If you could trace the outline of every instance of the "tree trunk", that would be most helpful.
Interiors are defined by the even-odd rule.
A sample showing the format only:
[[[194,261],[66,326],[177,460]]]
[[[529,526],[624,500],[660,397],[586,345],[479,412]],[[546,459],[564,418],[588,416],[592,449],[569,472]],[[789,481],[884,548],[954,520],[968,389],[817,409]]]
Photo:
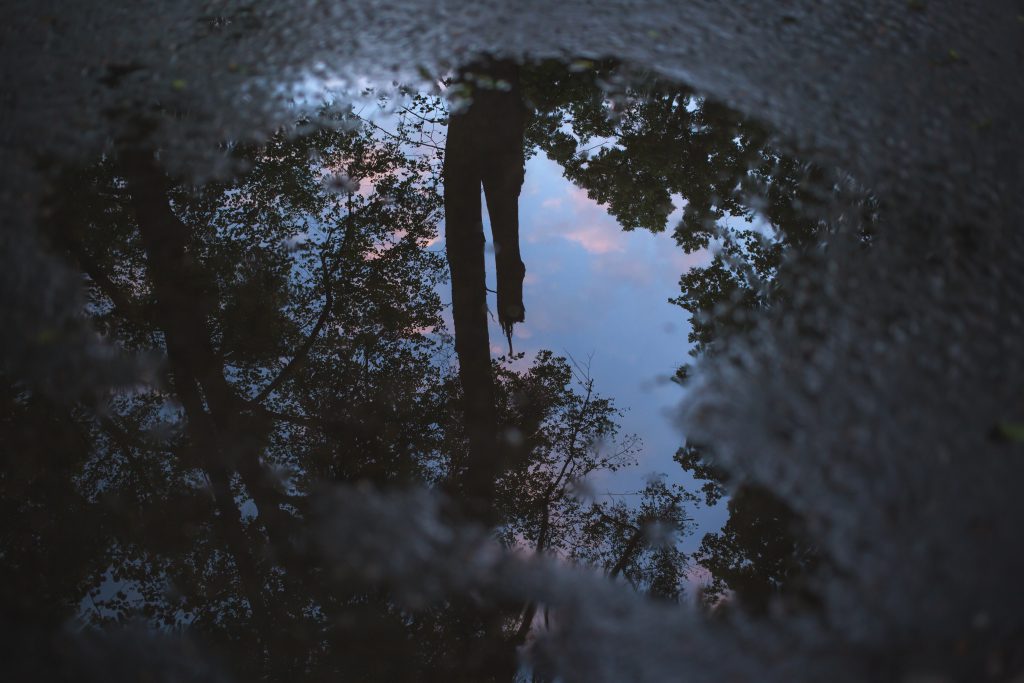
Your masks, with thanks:
[[[486,195],[496,255],[499,322],[511,342],[512,326],[524,320],[522,286],[525,270],[519,251],[518,199],[523,179],[523,136],[525,112],[518,83],[518,66],[511,62],[489,62],[464,69],[459,80],[467,88],[472,101],[467,109],[450,116],[444,163],[446,247],[451,277],[456,350],[459,360],[469,458],[463,471],[457,472],[459,493],[471,513],[492,522],[495,481],[504,468],[504,449],[498,437],[489,341],[484,236],[482,219],[481,186]]]

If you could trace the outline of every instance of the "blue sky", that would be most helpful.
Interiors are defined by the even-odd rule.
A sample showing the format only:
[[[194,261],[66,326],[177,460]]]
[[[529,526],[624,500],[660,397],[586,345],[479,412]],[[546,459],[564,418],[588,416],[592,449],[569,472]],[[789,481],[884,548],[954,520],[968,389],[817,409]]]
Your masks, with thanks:
[[[596,391],[613,399],[625,414],[621,421],[623,434],[637,433],[643,441],[638,467],[600,476],[592,482],[596,494],[638,491],[652,474],[667,473],[672,481],[684,483],[693,481],[671,458],[685,438],[669,414],[683,397],[683,389],[669,380],[678,365],[688,360],[688,313],[667,300],[679,293],[678,278],[689,267],[707,262],[707,253],[685,255],[668,233],[627,232],[598,204],[563,177],[560,166],[539,154],[528,161],[520,201],[520,240],[526,275],[524,290],[526,322],[515,327],[514,350],[526,352],[528,361],[541,348],[585,362],[589,358]],[[705,532],[717,530],[728,516],[723,503],[715,508],[692,510],[698,529],[683,545],[692,551]],[[495,320],[491,323],[492,354],[499,356],[507,352],[506,340]],[[488,287],[495,289],[493,254],[488,255]]]

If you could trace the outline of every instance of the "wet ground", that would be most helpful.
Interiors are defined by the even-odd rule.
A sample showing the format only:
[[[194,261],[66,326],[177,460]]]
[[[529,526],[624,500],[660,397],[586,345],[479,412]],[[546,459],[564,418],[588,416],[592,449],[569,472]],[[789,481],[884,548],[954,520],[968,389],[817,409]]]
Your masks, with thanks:
[[[1022,327],[1018,89],[1022,18],[1008,5],[944,12],[938,3],[912,3],[876,16],[836,5],[814,13],[652,5],[624,15],[566,7],[429,19],[443,8],[347,17],[366,50],[320,58],[325,17],[282,7],[154,10],[162,35],[129,32],[141,9],[121,12],[110,40],[69,57],[77,37],[111,12],[24,12],[11,45],[41,39],[39,62],[5,76],[10,180],[5,191],[3,437],[3,621],[17,631],[16,677],[168,675],[169,680],[668,680],[908,680],[1010,680],[1021,671],[1019,496],[1024,399],[1020,392]],[[532,31],[529,55],[482,56],[508,33]]]

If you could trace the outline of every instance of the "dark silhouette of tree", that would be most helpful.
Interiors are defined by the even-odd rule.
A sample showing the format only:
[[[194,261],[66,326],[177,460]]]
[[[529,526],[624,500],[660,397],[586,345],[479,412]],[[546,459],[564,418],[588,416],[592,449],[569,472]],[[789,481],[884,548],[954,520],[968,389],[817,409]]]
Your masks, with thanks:
[[[84,312],[96,329],[124,348],[163,358],[158,386],[104,397],[101,410],[84,405],[60,412],[28,391],[11,384],[4,427],[26,468],[35,460],[29,427],[50,436],[41,446],[62,458],[41,466],[30,494],[4,489],[11,513],[5,543],[65,548],[67,566],[53,573],[48,595],[3,593],[14,615],[46,603],[52,611],[25,619],[47,634],[69,617],[93,626],[113,627],[134,621],[200,636],[241,677],[335,676],[395,680],[509,680],[514,673],[516,648],[528,638],[541,605],[453,599],[445,603],[409,606],[395,587],[333,576],[308,545],[310,496],[327,482],[361,482],[387,488],[422,483],[464,495],[452,516],[465,515],[464,502],[486,490],[498,536],[508,545],[596,564],[650,592],[675,597],[685,558],[648,533],[661,522],[686,527],[678,493],[646,508],[587,502],[578,490],[589,474],[630,464],[635,438],[616,439],[618,413],[582,369],[543,351],[525,371],[485,356],[492,397],[494,450],[481,462],[464,409],[467,393],[480,389],[450,368],[452,340],[441,319],[444,260],[431,248],[445,201],[437,145],[412,151],[436,102],[422,101],[390,125],[362,125],[351,111],[338,114],[335,129],[281,133],[262,145],[229,144],[224,151],[246,170],[233,177],[194,187],[176,180],[161,164],[161,154],[136,140],[121,140],[116,152],[90,166],[54,169],[54,190],[45,207],[47,237],[83,273],[90,297]],[[492,215],[505,215],[495,239],[516,253],[515,199],[522,172],[522,143],[506,155],[483,184]],[[517,318],[508,301],[521,300],[522,266],[503,259],[505,320]],[[59,557],[44,551],[7,568],[10,587],[29,585],[39,564]],[[67,547],[61,537],[81,521],[96,531]],[[487,483],[466,476],[480,462],[491,478]],[[499,173],[514,167],[520,175],[511,183]],[[49,521],[33,510],[49,508]]]
[[[353,643],[354,623],[340,630],[332,624],[353,605],[367,603],[360,627],[371,633],[397,630],[404,638],[381,638],[405,655],[412,651],[402,620],[382,597],[328,589],[296,551],[303,532],[305,497],[323,479],[393,483],[440,479],[445,476],[436,431],[442,402],[433,391],[443,370],[436,356],[444,342],[427,333],[441,326],[441,302],[434,288],[443,278],[442,260],[423,246],[435,233],[441,201],[429,163],[407,157],[397,146],[363,133],[321,132],[298,138],[282,135],[264,147],[234,150],[252,169],[240,178],[195,189],[173,183],[151,151],[125,144],[116,156],[85,172],[68,173],[68,192],[53,201],[51,233],[88,274],[96,323],[129,348],[156,349],[167,353],[166,391],[116,397],[103,418],[78,417],[93,440],[91,457],[101,469],[85,479],[86,490],[146,490],[139,516],[128,501],[122,512],[139,520],[107,541],[107,579],[92,574],[97,610],[89,620],[121,621],[134,615],[203,632],[245,672],[371,669],[364,652]],[[333,631],[341,644],[326,650],[318,644]],[[103,584],[131,586],[107,596]]]
[[[720,123],[688,92],[655,84],[616,92],[615,65],[564,66],[487,61],[465,68],[450,85],[452,110],[445,148],[423,136],[428,122],[445,120],[441,102],[418,95],[390,125],[360,121],[352,110],[337,115],[335,130],[280,134],[264,145],[228,144],[226,152],[247,169],[234,177],[195,188],[176,181],[162,167],[158,153],[133,139],[122,140],[115,154],[86,169],[64,169],[47,211],[48,235],[88,279],[88,314],[96,328],[126,348],[166,356],[162,390],[112,396],[104,413],[72,412],[62,419],[81,436],[85,476],[67,472],[64,486],[83,486],[86,511],[101,518],[111,539],[99,543],[85,575],[70,574],[65,609],[75,610],[71,596],[91,585],[90,607],[76,607],[92,623],[115,624],[134,617],[203,634],[245,675],[283,675],[300,670],[365,677],[506,680],[515,672],[515,649],[546,621],[545,605],[464,600],[409,609],[388,587],[333,580],[304,551],[308,495],[324,481],[367,482],[382,487],[424,483],[456,493],[459,511],[492,523],[505,545],[592,565],[661,600],[678,601],[690,561],[678,548],[695,495],[660,479],[628,497],[586,493],[590,476],[631,464],[638,440],[619,436],[615,404],[597,394],[586,367],[542,351],[525,371],[492,359],[488,340],[481,191],[485,194],[495,240],[499,321],[507,334],[524,315],[517,201],[526,151],[543,148],[629,228],[665,229],[667,199],[680,194],[704,213],[685,214],[676,239],[688,250],[723,245],[711,267],[684,274],[684,302],[692,311],[717,311],[726,301],[750,309],[770,304],[775,273],[791,244],[810,242],[815,225],[804,221],[793,239],[716,227],[714,219],[752,216],[739,180],[778,190],[777,221],[794,214],[795,176],[774,177],[784,165],[757,135],[719,111]],[[709,600],[731,592],[758,611],[806,569],[783,503],[740,490],[724,534],[704,539],[699,560],[715,574]],[[427,248],[445,215],[458,373],[451,372],[438,288],[445,276],[440,256]],[[719,496],[726,480],[691,447],[679,461],[706,477],[705,494]],[[717,312],[698,331],[700,350],[708,353],[715,335],[738,324]],[[590,160],[577,148],[596,136],[612,140]],[[117,505],[94,512],[87,500],[100,494]],[[17,411],[39,402],[12,389]],[[365,650],[388,653],[386,672]],[[731,187],[733,194],[720,207],[712,201]]]
[[[776,152],[765,129],[722,106],[705,101],[687,88],[631,73],[613,60],[594,62],[583,60],[571,65],[546,61],[523,71],[524,93],[537,106],[526,131],[530,144],[561,164],[566,176],[609,210],[626,230],[664,231],[675,208],[683,210],[672,235],[687,254],[711,248],[710,264],[691,268],[680,276],[681,294],[671,301],[690,312],[692,356],[714,353],[716,341],[750,330],[757,312],[788,297],[779,270],[828,237],[820,209],[832,191],[822,170]],[[771,596],[795,593],[815,564],[813,550],[803,542],[799,522],[783,501],[765,491],[739,486],[730,500],[730,518],[724,531],[706,536],[697,558],[712,574],[712,583],[705,597],[713,604],[730,591],[755,612],[764,613]],[[706,504],[712,505],[725,494],[729,475],[712,464],[707,447],[690,444],[679,450],[675,459],[703,483]],[[876,209],[868,198],[859,207],[868,216]],[[686,381],[689,366],[683,365],[675,374],[680,382]]]
[[[813,549],[806,541],[807,536],[798,516],[777,496],[755,486],[742,486],[729,499],[729,518],[721,532],[706,535],[694,558],[711,572],[712,582],[703,592],[703,599],[713,605],[734,597],[746,610],[764,616],[780,598],[790,606],[811,608],[818,602],[807,583],[819,559]]]
[[[518,200],[524,172],[523,131],[525,116],[518,80],[519,67],[514,62],[490,60],[471,65],[460,72],[452,87],[458,94],[449,118],[444,167],[446,246],[451,277],[455,342],[463,391],[466,428],[471,450],[463,477],[463,496],[474,511],[485,519],[493,518],[490,508],[495,483],[505,464],[507,448],[497,440],[497,426],[487,323],[488,314],[485,278],[485,244],[480,203],[481,186],[485,195],[493,233],[496,268],[498,319],[511,345],[513,324],[524,321],[522,287],[525,271],[519,252]]]

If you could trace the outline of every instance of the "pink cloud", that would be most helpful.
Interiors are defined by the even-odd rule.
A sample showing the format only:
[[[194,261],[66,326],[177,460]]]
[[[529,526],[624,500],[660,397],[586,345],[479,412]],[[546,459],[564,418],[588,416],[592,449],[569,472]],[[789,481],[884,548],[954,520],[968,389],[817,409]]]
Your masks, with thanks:
[[[593,225],[575,230],[561,235],[566,239],[582,246],[585,251],[592,254],[605,254],[624,251],[620,236],[622,232],[617,230],[613,232],[602,226]]]
[[[563,238],[581,245],[589,254],[606,254],[625,251],[625,236],[615,219],[609,215],[604,208],[588,196],[584,190],[574,187],[567,192],[574,214],[574,223],[584,226],[561,234]]]

